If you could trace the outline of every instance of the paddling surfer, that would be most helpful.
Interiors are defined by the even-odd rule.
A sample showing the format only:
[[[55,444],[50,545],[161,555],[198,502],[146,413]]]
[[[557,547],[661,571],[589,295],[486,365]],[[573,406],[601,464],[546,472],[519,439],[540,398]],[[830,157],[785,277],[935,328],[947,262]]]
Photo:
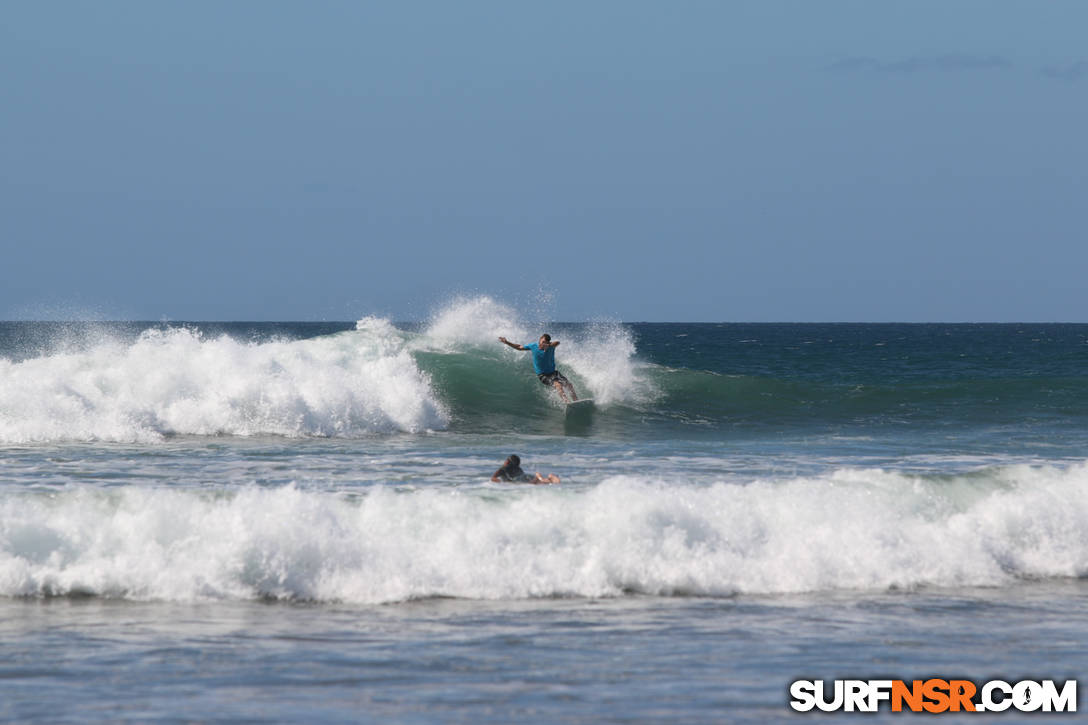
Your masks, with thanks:
[[[562,400],[566,403],[577,401],[578,397],[572,385],[567,378],[557,370],[555,362],[555,348],[559,345],[559,341],[552,341],[550,335],[546,333],[541,335],[537,342],[524,345],[513,343],[500,336],[499,341],[516,350],[531,352],[534,369],[541,383],[554,387]]]
[[[520,482],[538,484],[560,483],[560,479],[556,474],[550,474],[545,478],[541,473],[529,474],[524,472],[520,466],[520,457],[514,453],[506,459],[503,464],[491,477],[491,482]]]

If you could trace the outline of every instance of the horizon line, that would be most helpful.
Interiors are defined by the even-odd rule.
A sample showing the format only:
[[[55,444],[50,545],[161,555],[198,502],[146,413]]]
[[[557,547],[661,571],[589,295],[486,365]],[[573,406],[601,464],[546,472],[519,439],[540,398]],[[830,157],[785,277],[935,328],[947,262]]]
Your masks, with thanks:
[[[596,324],[602,322],[610,322],[616,324],[650,324],[771,325],[793,324],[798,325],[975,325],[983,324],[996,325],[1082,325],[1088,322],[1063,320],[1054,321],[1028,320],[999,321],[995,320],[939,320],[917,321],[895,320],[862,321],[840,320],[626,320],[613,320],[591,319],[587,320],[549,320],[544,324],[561,325]],[[203,324],[355,324],[360,320],[313,320],[297,319],[293,320],[221,319],[178,319],[16,319],[0,320],[0,324]],[[425,324],[431,320],[389,320],[394,324],[418,325]]]

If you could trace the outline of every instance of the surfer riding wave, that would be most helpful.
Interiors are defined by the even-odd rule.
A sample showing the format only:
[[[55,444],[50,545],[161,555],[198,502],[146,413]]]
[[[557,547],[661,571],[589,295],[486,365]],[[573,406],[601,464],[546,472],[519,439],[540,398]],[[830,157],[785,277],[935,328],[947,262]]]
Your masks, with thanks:
[[[508,341],[505,337],[500,336],[499,341],[516,350],[531,352],[534,369],[541,383],[554,387],[561,399],[566,403],[577,401],[578,397],[573,386],[566,377],[559,372],[555,363],[555,349],[561,342],[552,340],[549,334],[543,333],[537,342],[526,345],[522,345]]]

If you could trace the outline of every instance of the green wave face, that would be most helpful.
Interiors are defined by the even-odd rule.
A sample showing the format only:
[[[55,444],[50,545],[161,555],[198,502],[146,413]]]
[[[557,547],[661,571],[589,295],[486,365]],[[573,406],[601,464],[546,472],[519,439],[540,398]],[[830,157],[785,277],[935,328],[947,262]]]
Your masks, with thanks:
[[[721,374],[699,370],[670,368],[630,358],[627,362],[626,381],[605,391],[594,382],[601,374],[579,360],[558,366],[574,384],[580,396],[598,399],[590,434],[608,437],[660,438],[721,437],[747,432],[764,433],[770,428],[785,432],[869,429],[999,425],[1016,420],[1051,420],[1061,425],[1074,425],[1088,407],[1088,391],[1082,380],[1065,378],[924,380],[891,381],[881,385]],[[465,432],[513,432],[538,435],[564,432],[565,412],[553,392],[538,382],[528,361],[487,347],[469,347],[450,352],[422,351],[412,354],[451,416],[450,430]]]

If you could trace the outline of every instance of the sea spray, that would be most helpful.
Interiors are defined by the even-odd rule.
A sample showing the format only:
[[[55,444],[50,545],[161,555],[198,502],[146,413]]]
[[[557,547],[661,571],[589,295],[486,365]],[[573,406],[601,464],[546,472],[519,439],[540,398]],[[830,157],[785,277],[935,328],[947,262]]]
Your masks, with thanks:
[[[525,323],[514,309],[485,295],[473,298],[456,298],[433,314],[423,333],[420,344],[444,350],[456,349],[465,345],[487,347],[499,344],[497,338],[503,335],[515,342],[528,337],[535,337],[540,334],[532,332],[532,325]]]
[[[571,337],[568,345],[563,348],[564,362],[586,383],[581,397],[593,397],[599,405],[622,403],[626,405],[643,405],[659,398],[660,392],[651,380],[649,366],[639,361],[637,357],[634,337],[630,330],[621,324],[613,322],[598,322],[587,326]]]

